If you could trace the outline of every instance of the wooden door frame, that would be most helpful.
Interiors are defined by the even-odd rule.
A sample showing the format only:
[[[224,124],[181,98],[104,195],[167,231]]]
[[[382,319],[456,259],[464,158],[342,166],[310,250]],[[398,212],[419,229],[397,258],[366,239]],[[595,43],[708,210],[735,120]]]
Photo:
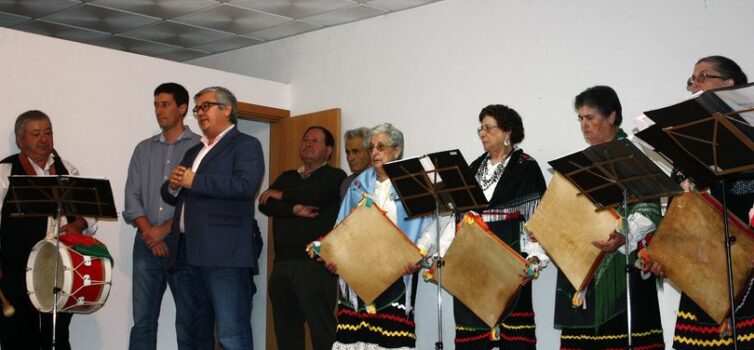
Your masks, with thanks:
[[[290,110],[282,109],[242,102],[237,102],[237,117],[240,119],[271,124],[290,118]],[[265,296],[265,303],[267,306],[267,310],[265,313],[265,322],[264,324],[265,332],[255,332],[256,336],[265,335],[265,348],[269,348],[269,344],[268,340],[270,339],[268,323],[272,321],[271,317],[269,297],[266,290],[262,291]],[[270,241],[271,237],[268,237],[266,247],[263,247],[267,250],[268,261],[264,263],[267,265],[267,274],[263,277],[269,280],[270,268],[269,257],[271,256]],[[273,163],[271,159],[267,159],[267,176],[269,182],[273,181],[273,170],[270,165]],[[267,147],[270,155],[274,143],[279,142],[270,137]],[[268,221],[268,235],[271,231],[271,221]],[[269,184],[263,187],[266,188]]]
[[[290,117],[290,111],[288,110],[265,106],[242,102],[237,102],[237,115],[239,119],[262,122],[273,123]]]

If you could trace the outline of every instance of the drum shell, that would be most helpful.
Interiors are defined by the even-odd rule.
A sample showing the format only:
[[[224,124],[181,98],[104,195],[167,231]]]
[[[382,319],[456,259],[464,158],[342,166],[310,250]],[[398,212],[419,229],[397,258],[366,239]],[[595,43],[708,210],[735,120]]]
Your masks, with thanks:
[[[54,239],[50,240],[46,239],[39,242],[33,247],[27,262],[26,280],[27,284],[27,292],[32,303],[39,311],[48,313],[53,311],[53,294],[55,259],[57,259],[57,285],[60,290],[55,300],[58,312],[63,312],[89,314],[99,310],[107,300],[111,286],[112,270],[112,264],[109,259],[81,254],[65,244]]]

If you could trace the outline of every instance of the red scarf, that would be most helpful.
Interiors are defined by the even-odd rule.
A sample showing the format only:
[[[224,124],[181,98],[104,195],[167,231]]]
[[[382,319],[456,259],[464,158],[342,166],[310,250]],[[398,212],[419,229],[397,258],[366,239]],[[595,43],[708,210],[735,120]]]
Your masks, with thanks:
[[[19,160],[25,173],[32,176],[37,175],[35,170],[29,159],[29,157],[25,155],[22,151],[19,155]],[[49,167],[49,175],[56,175],[54,164],[53,165]]]

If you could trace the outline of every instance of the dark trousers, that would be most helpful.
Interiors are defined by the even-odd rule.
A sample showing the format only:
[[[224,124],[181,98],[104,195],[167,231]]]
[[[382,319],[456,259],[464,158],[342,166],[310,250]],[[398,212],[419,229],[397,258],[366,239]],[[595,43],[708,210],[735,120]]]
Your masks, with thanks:
[[[52,314],[38,312],[28,300],[28,296],[25,300],[17,300],[12,302],[16,311],[15,315],[10,318],[0,317],[0,348],[3,350],[26,350],[51,349],[52,339]],[[69,327],[72,317],[71,313],[59,313],[57,314],[56,327],[56,350],[70,350],[69,335]]]
[[[314,350],[330,350],[335,339],[336,328],[335,307],[337,295],[337,278],[327,271],[322,263],[310,260],[289,260],[274,262],[269,283],[269,295],[271,300],[277,341],[280,350],[301,350],[305,349],[304,340],[304,322],[308,323],[311,334]]]

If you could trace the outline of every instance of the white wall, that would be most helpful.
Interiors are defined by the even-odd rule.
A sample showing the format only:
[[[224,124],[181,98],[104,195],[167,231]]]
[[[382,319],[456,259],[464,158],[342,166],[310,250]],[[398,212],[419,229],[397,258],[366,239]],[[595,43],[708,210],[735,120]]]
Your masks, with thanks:
[[[152,107],[154,88],[162,82],[173,81],[183,84],[192,95],[201,88],[212,85],[227,86],[242,101],[282,108],[289,108],[289,87],[284,84],[106,49],[0,28],[0,66],[4,68],[0,72],[0,103],[4,107],[0,130],[7,141],[0,142],[0,154],[4,156],[17,152],[13,135],[13,124],[17,115],[29,109],[40,109],[51,117],[55,134],[55,146],[62,156],[77,165],[83,175],[110,178],[117,209],[123,211],[123,193],[129,159],[137,142],[159,132]],[[77,349],[127,349],[131,318],[132,247],[135,230],[119,220],[100,223],[97,238],[104,242],[115,259],[111,294],[104,308],[91,315],[76,315],[71,326],[72,346]],[[175,349],[174,305],[169,294],[163,301],[158,344],[158,349]],[[241,121],[239,129],[259,138],[263,145],[269,144],[268,126],[260,123]],[[254,327],[260,335],[264,333],[265,309],[264,295],[259,293],[255,299]],[[185,121],[196,132],[200,132],[190,112]],[[266,280],[257,278],[259,290],[266,290]],[[267,227],[265,215],[257,215],[264,231]],[[257,337],[258,348],[263,348],[263,337]]]
[[[527,135],[522,147],[547,169],[546,161],[585,147],[572,106],[574,96],[589,86],[606,83],[616,89],[624,106],[625,129],[632,129],[632,119],[643,111],[671,104],[687,96],[685,83],[697,58],[718,53],[734,59],[754,77],[754,21],[754,1],[667,0],[572,1],[538,0],[448,0],[417,8],[194,61],[195,64],[291,83],[291,109],[294,115],[339,106],[343,111],[342,130],[389,121],[405,132],[407,157],[445,149],[459,148],[470,162],[482,152],[475,131],[479,109],[490,103],[504,103],[516,109],[523,117]],[[550,267],[534,285],[539,349],[556,349],[558,333],[551,327],[555,269]],[[418,349],[431,349],[436,338],[431,289],[421,288],[418,312]],[[664,334],[670,345],[677,298],[667,286],[661,297],[667,318]],[[452,308],[445,307],[445,346],[452,350]]]

